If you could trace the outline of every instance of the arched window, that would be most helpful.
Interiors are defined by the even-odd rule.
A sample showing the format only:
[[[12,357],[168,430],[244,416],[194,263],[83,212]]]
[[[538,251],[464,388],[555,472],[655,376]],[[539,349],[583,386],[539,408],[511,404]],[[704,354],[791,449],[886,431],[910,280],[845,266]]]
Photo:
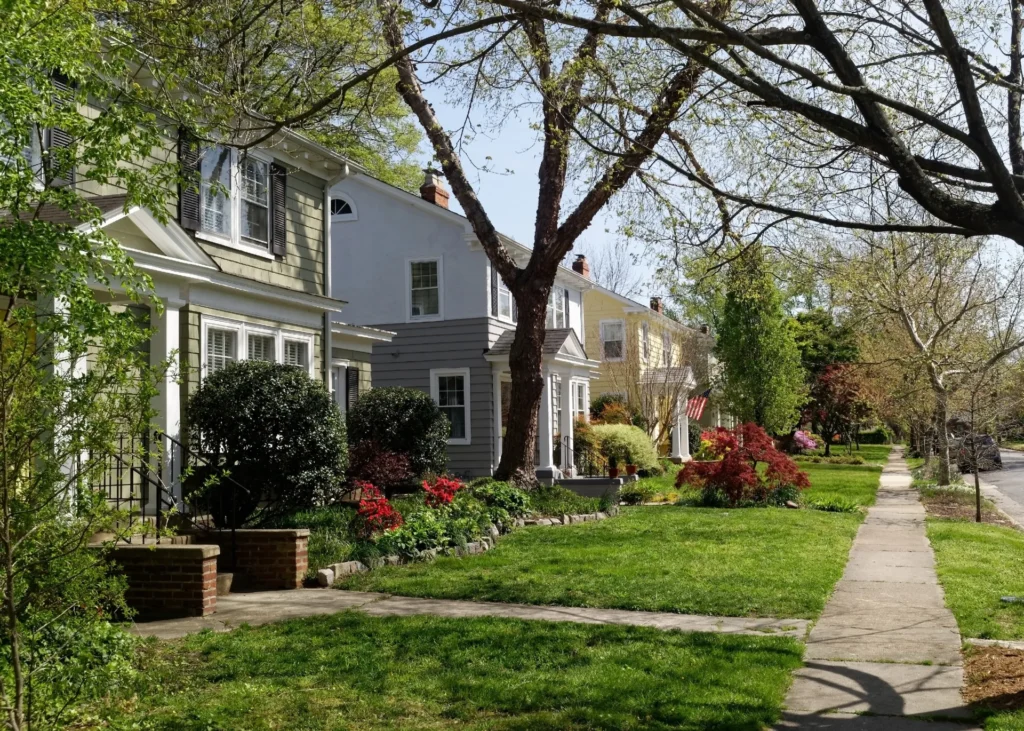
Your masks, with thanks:
[[[356,211],[354,206],[348,199],[337,197],[331,198],[330,208],[332,219],[337,220],[356,220]]]

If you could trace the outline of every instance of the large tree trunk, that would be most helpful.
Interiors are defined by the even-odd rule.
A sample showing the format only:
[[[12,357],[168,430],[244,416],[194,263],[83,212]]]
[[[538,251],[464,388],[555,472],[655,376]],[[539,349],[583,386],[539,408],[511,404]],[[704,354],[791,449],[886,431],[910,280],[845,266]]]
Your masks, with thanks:
[[[948,405],[947,394],[943,391],[936,391],[936,428],[937,448],[939,460],[937,479],[940,486],[948,486],[950,482],[950,461],[948,432],[947,428],[948,416]]]
[[[528,487],[536,485],[535,456],[538,427],[538,412],[543,389],[542,361],[546,311],[550,287],[526,286],[516,297],[518,320],[509,360],[511,376],[510,402],[507,429],[503,440],[501,458],[495,474],[495,479],[511,481],[521,486]]]

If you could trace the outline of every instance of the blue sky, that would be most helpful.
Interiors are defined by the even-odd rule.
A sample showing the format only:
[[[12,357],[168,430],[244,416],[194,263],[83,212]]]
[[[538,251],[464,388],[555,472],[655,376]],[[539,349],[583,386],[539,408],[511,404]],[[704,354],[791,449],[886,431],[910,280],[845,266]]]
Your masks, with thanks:
[[[469,154],[463,154],[463,166],[494,224],[499,231],[526,245],[532,245],[538,190],[537,172],[541,149],[536,133],[524,119],[510,116],[503,120],[500,135],[488,135],[478,131],[474,140],[465,147]],[[599,250],[623,244],[613,217],[600,215],[577,242],[572,253],[584,253],[592,257]],[[454,107],[442,100],[439,90],[427,88],[427,95],[446,130],[461,125],[465,110]],[[453,210],[463,211],[453,195],[449,203]],[[423,148],[425,158],[433,159],[426,141]],[[642,293],[634,296],[642,302],[649,290],[646,286]],[[645,266],[647,282],[653,274],[653,267]],[[494,172],[483,170],[485,166]]]

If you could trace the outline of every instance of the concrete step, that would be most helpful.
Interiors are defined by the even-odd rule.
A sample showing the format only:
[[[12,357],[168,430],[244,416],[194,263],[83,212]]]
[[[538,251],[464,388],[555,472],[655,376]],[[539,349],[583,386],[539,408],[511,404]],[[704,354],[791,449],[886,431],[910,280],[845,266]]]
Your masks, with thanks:
[[[233,580],[233,573],[218,573],[217,578],[217,590],[216,592],[218,597],[230,594]]]

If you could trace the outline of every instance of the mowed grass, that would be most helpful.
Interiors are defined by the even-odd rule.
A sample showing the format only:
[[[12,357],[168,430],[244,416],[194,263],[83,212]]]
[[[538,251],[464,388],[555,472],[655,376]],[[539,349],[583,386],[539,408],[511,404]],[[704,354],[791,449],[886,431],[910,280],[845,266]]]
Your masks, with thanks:
[[[663,632],[649,628],[534,622],[489,618],[373,617],[356,613],[343,613],[251,628],[243,627],[227,634],[201,634],[151,648],[144,685],[133,699],[115,704],[114,727],[164,731],[190,729],[412,730],[521,731],[567,730],[762,729],[777,720],[791,672],[800,666],[801,646],[792,639]]]
[[[433,563],[381,568],[367,574],[344,577],[336,587],[413,596],[550,605],[595,607],[733,616],[816,617],[841,574],[862,515],[762,508],[708,509],[668,506],[625,508],[620,516],[602,522],[560,527],[531,527],[517,530],[485,554],[460,558],[441,558]]]
[[[929,518],[927,523],[928,537],[935,552],[938,575],[945,591],[947,604],[955,616],[963,636],[989,639],[1024,640],[1024,603],[1007,603],[999,600],[1004,596],[1024,597],[1024,533],[1008,528],[971,522]]]
[[[805,501],[824,500],[839,498],[851,501],[861,506],[869,506],[874,504],[881,473],[881,467],[877,465],[847,465],[800,463],[799,467],[808,474],[812,486],[801,494],[801,499]]]

